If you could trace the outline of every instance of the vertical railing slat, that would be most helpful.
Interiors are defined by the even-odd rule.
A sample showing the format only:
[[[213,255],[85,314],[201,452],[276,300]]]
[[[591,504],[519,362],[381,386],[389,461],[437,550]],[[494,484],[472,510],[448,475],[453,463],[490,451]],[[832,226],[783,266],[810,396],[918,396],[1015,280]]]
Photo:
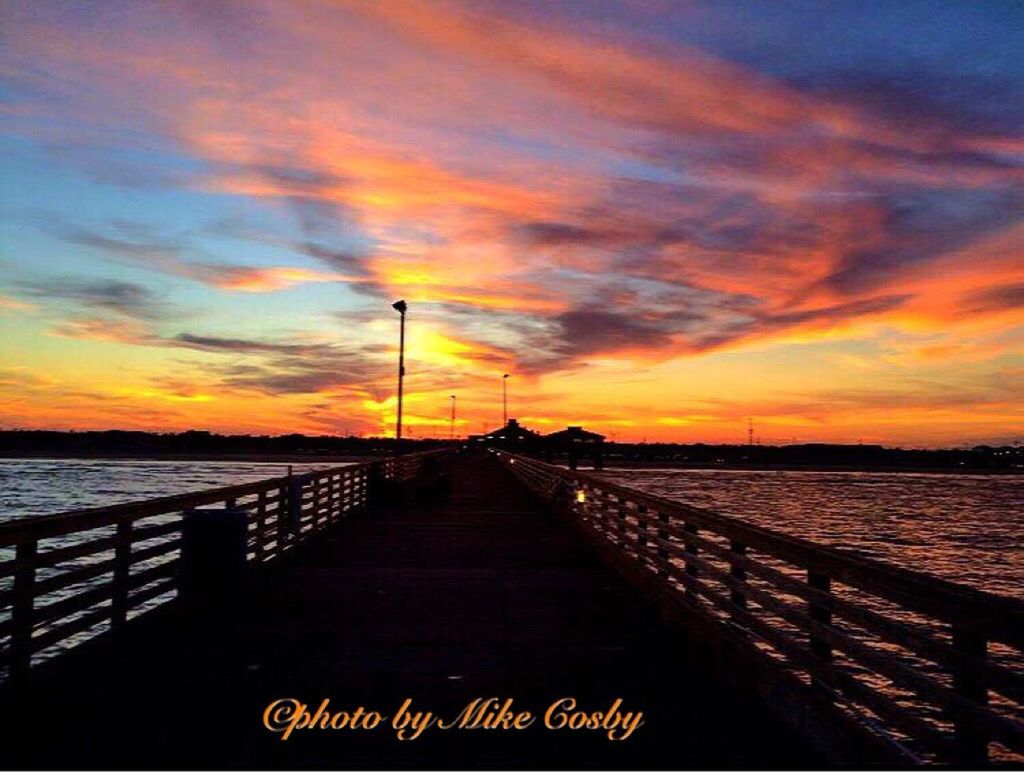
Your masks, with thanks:
[[[988,690],[982,666],[987,656],[987,642],[985,636],[965,624],[954,624],[952,631],[953,646],[963,657],[963,664],[954,670],[953,686],[957,694],[977,704],[984,706],[988,704]],[[979,727],[959,710],[954,710],[954,722],[958,759],[959,763],[969,766],[982,766],[988,763],[988,737]]]
[[[34,602],[36,574],[35,559],[37,554],[38,544],[37,540],[32,539],[17,543],[15,557],[18,562],[14,575],[12,604],[11,651],[11,678],[21,684],[27,676],[31,663],[31,641],[34,623]]]
[[[669,561],[670,555],[668,550],[663,544],[659,544],[657,552],[657,570],[659,575],[663,577],[667,577],[670,569]],[[666,530],[669,523],[669,513],[665,511],[659,511],[658,518],[659,528],[657,532],[657,539],[661,542],[668,542],[670,533]]]
[[[111,626],[113,630],[119,631],[127,620],[128,602],[128,587],[131,563],[133,521],[127,520],[117,524],[115,555],[115,564],[113,574],[113,592],[111,608]]]
[[[695,540],[691,539],[685,539],[685,545],[684,549],[685,555],[685,570],[686,574],[696,580],[699,576],[699,568],[696,562],[690,559],[691,556],[696,557],[699,553],[699,548]],[[684,523],[684,533],[694,536],[699,535],[699,530],[697,526],[691,523]],[[686,591],[690,595],[696,599],[697,593],[695,589],[688,585]]]
[[[733,538],[730,542],[730,554],[736,558],[730,562],[730,575],[733,579],[734,583],[730,591],[730,600],[737,610],[745,610],[747,606],[747,598],[743,590],[743,585],[746,581],[746,572],[739,558],[743,558],[747,552],[746,546]],[[735,618],[740,614],[734,614]]]
[[[256,554],[255,559],[257,564],[263,562],[266,550],[266,546],[268,539],[268,527],[267,490],[263,489],[258,493],[256,513],[257,530],[256,547]]]
[[[322,517],[324,513],[323,500],[323,490],[322,479],[318,474],[314,479],[313,483],[312,498],[312,526],[311,533],[315,533],[321,529]]]
[[[808,635],[809,648],[813,657],[823,662],[830,663],[835,655],[831,645],[811,631]],[[831,608],[819,602],[812,600],[808,602],[808,614],[811,619],[824,625],[832,625],[832,613]],[[831,593],[831,579],[828,575],[809,569],[807,573],[807,583],[812,588],[827,593]],[[831,699],[831,692],[830,685],[817,676],[812,674],[811,679],[813,684],[824,698]]]

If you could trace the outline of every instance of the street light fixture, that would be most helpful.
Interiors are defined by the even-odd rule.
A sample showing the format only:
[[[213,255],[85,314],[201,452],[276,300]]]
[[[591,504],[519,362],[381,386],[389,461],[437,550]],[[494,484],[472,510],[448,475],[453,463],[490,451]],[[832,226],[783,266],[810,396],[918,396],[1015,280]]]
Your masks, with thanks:
[[[507,379],[511,376],[507,373],[505,373],[502,380],[503,386],[503,425],[507,426],[508,422],[507,409]]]
[[[456,413],[456,395],[453,394],[450,396],[451,402],[450,434],[450,440],[454,440],[455,433],[454,432]]]
[[[397,412],[396,439],[401,441],[402,435],[403,386],[405,370],[404,361],[405,318],[407,309],[407,305],[404,300],[400,300],[392,304],[392,308],[399,312],[401,317],[400,326],[400,348],[398,374],[398,393]]]

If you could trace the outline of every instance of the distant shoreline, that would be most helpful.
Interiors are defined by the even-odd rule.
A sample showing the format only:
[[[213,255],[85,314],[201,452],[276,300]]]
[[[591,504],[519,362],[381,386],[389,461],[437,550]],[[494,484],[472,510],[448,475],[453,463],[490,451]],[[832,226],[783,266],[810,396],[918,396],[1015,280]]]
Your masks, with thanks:
[[[17,453],[7,452],[0,452],[0,460],[100,460],[123,461],[191,461],[268,463],[289,463],[293,464],[310,463],[358,463],[374,460],[382,456],[331,454],[317,455],[313,454],[223,453],[126,453],[104,452],[74,452],[38,451]]]
[[[605,473],[620,471],[652,471],[659,470],[682,471],[830,472],[899,473],[922,474],[992,475],[1011,476],[1024,474],[1024,469],[996,468],[992,469],[937,467],[901,467],[876,465],[776,464],[733,463],[713,464],[665,460],[639,461],[606,459]],[[0,452],[0,460],[79,460],[209,462],[307,464],[330,464],[359,463],[379,459],[382,455],[237,453],[139,453],[38,451],[20,453]],[[593,472],[592,468],[585,465],[580,467],[580,472]]]
[[[690,462],[654,461],[635,461],[607,462],[602,472],[627,471],[653,471],[661,469],[673,471],[685,470],[692,471],[749,471],[770,472],[775,471],[836,472],[896,473],[929,474],[987,475],[1013,476],[1024,474],[1024,469],[1010,469],[998,468],[992,469],[937,467],[903,467],[872,465],[832,465],[810,464],[806,465],[792,464],[702,464]],[[593,471],[592,469],[581,467],[579,471]]]

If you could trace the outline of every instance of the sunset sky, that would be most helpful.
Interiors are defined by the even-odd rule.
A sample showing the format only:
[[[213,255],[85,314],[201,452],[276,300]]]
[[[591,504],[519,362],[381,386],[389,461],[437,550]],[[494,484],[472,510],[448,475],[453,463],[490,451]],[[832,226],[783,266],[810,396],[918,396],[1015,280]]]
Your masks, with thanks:
[[[509,372],[509,414],[544,432],[578,423],[620,440],[745,441],[748,415],[763,442],[828,441],[934,446],[1024,439],[1024,6],[1010,2],[498,2],[348,2],[344,0],[84,2],[0,1],[0,427],[189,429],[262,433],[388,434],[394,431],[399,297],[409,302],[405,422],[412,437],[448,436],[449,394],[457,394],[459,435],[494,428],[501,422],[501,375]]]

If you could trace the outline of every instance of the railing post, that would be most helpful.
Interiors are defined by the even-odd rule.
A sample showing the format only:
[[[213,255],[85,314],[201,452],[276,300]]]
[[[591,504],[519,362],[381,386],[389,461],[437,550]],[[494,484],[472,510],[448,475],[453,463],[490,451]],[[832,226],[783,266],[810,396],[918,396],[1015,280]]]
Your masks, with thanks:
[[[323,478],[317,477],[320,488],[322,501],[320,505],[322,508],[322,513],[323,527],[325,528],[331,523],[333,511],[333,476],[328,476]]]
[[[952,644],[966,662],[954,670],[953,685],[958,695],[981,705],[988,704],[988,690],[981,665],[987,656],[987,639],[977,631],[961,624],[954,624],[952,632]],[[988,760],[988,739],[985,732],[959,710],[954,710],[954,723],[958,758],[956,762],[970,767],[987,765]]]
[[[404,490],[398,477],[398,468],[394,458],[385,458],[373,466],[373,470],[370,482],[368,501],[371,508],[392,504],[402,504],[405,498]]]
[[[699,575],[699,569],[695,561],[690,558],[697,556],[700,551],[695,539],[690,539],[685,539],[685,570],[686,574],[696,580]],[[690,523],[685,523],[684,528],[684,533],[694,537],[698,536],[699,531],[698,527]],[[696,597],[697,593],[695,589],[687,585],[686,592]]]
[[[37,554],[37,540],[33,540],[17,543],[15,557],[19,564],[14,572],[12,608],[11,657],[11,679],[21,685],[27,676],[31,665],[31,643],[34,620],[34,588],[36,577],[35,559]]]
[[[811,655],[824,663],[829,663],[833,658],[833,650],[830,644],[810,631],[809,636],[809,646]],[[811,619],[824,625],[832,625],[832,612],[829,607],[811,599],[808,603],[808,614]],[[827,593],[831,593],[831,579],[827,575],[808,569],[807,576],[807,583],[812,588]],[[811,673],[812,682],[827,699],[831,694],[827,682]]]
[[[649,542],[647,537],[648,531],[648,523],[647,519],[648,511],[646,505],[638,503],[636,507],[637,531],[637,551],[642,560],[645,560]]]
[[[289,477],[288,488],[286,524],[289,530],[293,535],[297,536],[301,528],[301,521],[303,510],[303,477]]]
[[[832,623],[832,613],[829,608],[813,600],[808,602],[808,609],[810,618],[820,623],[828,625]],[[825,592],[831,592],[831,577],[808,569],[807,580],[809,587]],[[828,660],[832,658],[833,651],[829,644],[813,634],[809,638],[811,652],[820,658]]]
[[[627,525],[625,516],[626,512],[625,503],[619,495],[615,495],[615,506],[612,513],[613,517],[613,527],[619,542],[619,548],[628,553],[627,538]]]
[[[329,505],[328,509],[330,522],[335,522],[340,518],[343,505],[344,487],[344,479],[341,473],[336,474],[332,474],[329,479]]]
[[[118,523],[116,535],[115,554],[115,564],[113,574],[113,591],[111,611],[111,627],[115,632],[120,631],[127,620],[128,594],[128,586],[131,562],[131,551],[133,522],[129,520]]]
[[[657,571],[660,576],[667,576],[669,572],[669,559],[670,555],[669,551],[661,542],[668,541],[669,535],[667,528],[670,518],[668,512],[661,510],[658,514],[659,528],[657,532],[657,539],[659,540],[657,552],[658,559],[657,564]]]
[[[256,514],[257,530],[257,534],[255,550],[257,563],[262,563],[264,556],[268,534],[267,521],[267,490],[262,490],[258,493]]]
[[[321,477],[319,475],[313,478],[312,503],[312,525],[311,534],[317,532],[321,527],[322,511],[321,513],[323,488]]]
[[[612,517],[610,525],[618,541],[620,549],[628,554],[626,519],[625,518],[625,503],[619,495],[615,495],[615,504],[611,514]]]
[[[343,516],[347,516],[365,507],[366,503],[366,482],[367,476],[364,470],[360,470],[348,476],[344,497],[345,502],[344,507]]]
[[[286,483],[279,487],[276,526],[277,531],[276,542],[276,548],[277,556],[280,557],[284,551],[288,533],[289,507],[289,487]]]
[[[730,562],[730,576],[735,580],[730,592],[731,603],[739,610],[745,610],[747,606],[747,598],[742,587],[746,580],[746,572],[742,564],[742,558],[746,555],[747,547],[743,544],[735,540],[730,540],[730,554],[735,557]],[[734,617],[739,615],[734,613]]]

